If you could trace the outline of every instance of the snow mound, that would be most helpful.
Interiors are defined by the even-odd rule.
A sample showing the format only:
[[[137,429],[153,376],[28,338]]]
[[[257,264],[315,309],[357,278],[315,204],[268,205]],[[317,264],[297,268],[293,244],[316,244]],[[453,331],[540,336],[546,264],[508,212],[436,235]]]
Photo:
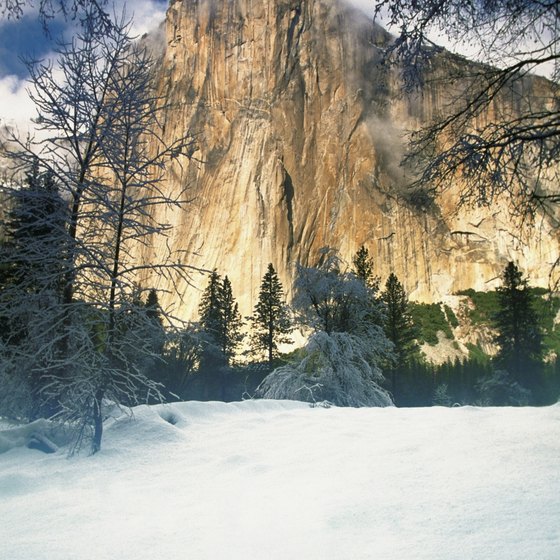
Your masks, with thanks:
[[[4,453],[16,447],[26,447],[30,449],[37,449],[47,453],[52,453],[57,451],[59,447],[67,444],[69,440],[68,434],[58,426],[44,419],[40,419],[33,422],[16,426],[11,426],[0,431],[0,454]]]

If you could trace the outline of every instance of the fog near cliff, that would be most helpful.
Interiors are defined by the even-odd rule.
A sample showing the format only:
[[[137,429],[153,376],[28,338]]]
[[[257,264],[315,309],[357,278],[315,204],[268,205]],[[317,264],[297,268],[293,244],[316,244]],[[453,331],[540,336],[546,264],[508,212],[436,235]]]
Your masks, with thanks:
[[[359,9],[369,16],[373,17],[374,12],[376,3],[374,0],[344,0],[349,4]]]

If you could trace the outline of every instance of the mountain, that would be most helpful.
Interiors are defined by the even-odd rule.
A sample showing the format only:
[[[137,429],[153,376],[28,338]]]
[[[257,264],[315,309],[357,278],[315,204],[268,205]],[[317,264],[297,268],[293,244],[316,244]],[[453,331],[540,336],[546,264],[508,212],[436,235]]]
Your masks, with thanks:
[[[189,130],[197,136],[198,148],[190,165],[176,163],[167,170],[165,188],[172,192],[187,185],[193,201],[188,211],[177,211],[164,216],[174,227],[171,244],[190,253],[187,259],[191,265],[229,275],[243,313],[250,313],[259,293],[260,279],[272,261],[288,291],[296,263],[316,264],[323,246],[337,248],[348,263],[361,244],[367,246],[383,281],[392,270],[402,280],[412,300],[435,301],[460,289],[494,287],[506,262],[514,259],[536,285],[546,285],[551,264],[558,257],[558,237],[545,223],[540,234],[521,238],[504,207],[472,210],[458,209],[456,187],[433,201],[419,193],[406,193],[407,177],[400,164],[406,131],[428,122],[453,95],[440,80],[427,80],[424,90],[413,96],[403,95],[397,71],[381,64],[381,47],[390,40],[389,34],[343,0],[171,0],[162,36],[159,87],[170,106],[164,125],[168,140]],[[431,71],[436,75],[452,65],[470,63],[446,52],[434,53]],[[185,302],[179,313],[189,318],[196,314],[200,293],[184,284]],[[547,86],[544,79],[528,77],[526,87],[536,90]],[[200,288],[206,284],[206,278],[195,274],[192,283]],[[156,245],[145,249],[144,259],[162,248]],[[163,290],[155,277],[143,281]]]

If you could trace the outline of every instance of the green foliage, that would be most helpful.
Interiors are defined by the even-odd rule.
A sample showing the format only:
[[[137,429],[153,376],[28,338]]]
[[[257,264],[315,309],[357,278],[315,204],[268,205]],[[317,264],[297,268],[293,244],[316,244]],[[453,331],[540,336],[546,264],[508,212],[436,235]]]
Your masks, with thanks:
[[[408,299],[404,288],[395,274],[391,273],[386,281],[385,289],[380,296],[386,307],[386,317],[384,328],[387,338],[394,344],[395,362],[388,368],[391,381],[391,392],[395,394],[399,382],[397,371],[399,366],[414,359],[418,353],[418,347],[416,341],[416,332],[410,312]]]
[[[203,293],[199,307],[199,312],[201,329],[213,337],[217,337],[220,329],[221,319],[220,308],[221,310],[221,294],[220,285],[221,279],[214,268],[209,278],[208,285]]]
[[[229,363],[234,358],[236,351],[243,339],[243,335],[241,331],[242,323],[242,318],[239,310],[238,305],[233,296],[231,283],[227,275],[225,276],[221,286],[221,312],[222,322],[220,334],[221,348]]]
[[[447,338],[453,339],[453,334],[445,313],[440,303],[435,303],[431,304],[412,302],[410,305],[410,312],[413,322],[418,334],[418,342],[421,344],[425,342],[433,346],[438,343],[437,332],[442,331]]]
[[[560,356],[560,325],[555,325],[554,321],[560,309],[560,298],[552,294],[544,288],[527,286],[528,291],[531,295],[532,303],[535,312],[543,335],[543,347],[545,355],[552,353]],[[473,308],[468,310],[468,316],[474,327],[481,326],[495,327],[495,317],[499,309],[499,295],[497,291],[481,292],[470,289],[459,292],[457,295],[468,296],[473,304]]]
[[[533,307],[539,320],[541,330],[543,337],[543,346],[545,355],[549,353],[560,355],[560,324],[555,324],[555,320],[560,310],[560,298],[552,295],[542,288],[531,288]]]
[[[485,365],[491,363],[491,358],[479,347],[481,346],[470,343],[467,343],[466,345],[469,352],[468,360],[473,362]]]
[[[493,322],[493,319],[498,311],[499,305],[498,293],[495,291],[481,292],[470,289],[461,291],[456,295],[461,295],[468,296],[474,305],[474,309],[469,309],[468,316],[473,325],[480,325],[484,324],[492,326]]]
[[[449,306],[445,304],[444,307],[445,314],[447,321],[452,328],[456,328],[459,326],[459,322],[454,312]]]

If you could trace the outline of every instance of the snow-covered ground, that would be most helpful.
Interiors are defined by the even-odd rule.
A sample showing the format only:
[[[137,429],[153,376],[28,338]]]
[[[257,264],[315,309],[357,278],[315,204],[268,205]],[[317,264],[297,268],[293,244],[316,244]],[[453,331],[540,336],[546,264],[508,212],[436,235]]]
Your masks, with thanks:
[[[20,447],[0,455],[0,557],[12,560],[175,560],[227,559],[260,560],[458,559],[543,560],[560,558],[560,406],[541,408],[322,409],[287,401],[250,401],[233,404],[195,402],[134,409],[134,421],[124,417],[107,423],[103,449],[97,456],[67,458],[63,450],[51,456]]]

